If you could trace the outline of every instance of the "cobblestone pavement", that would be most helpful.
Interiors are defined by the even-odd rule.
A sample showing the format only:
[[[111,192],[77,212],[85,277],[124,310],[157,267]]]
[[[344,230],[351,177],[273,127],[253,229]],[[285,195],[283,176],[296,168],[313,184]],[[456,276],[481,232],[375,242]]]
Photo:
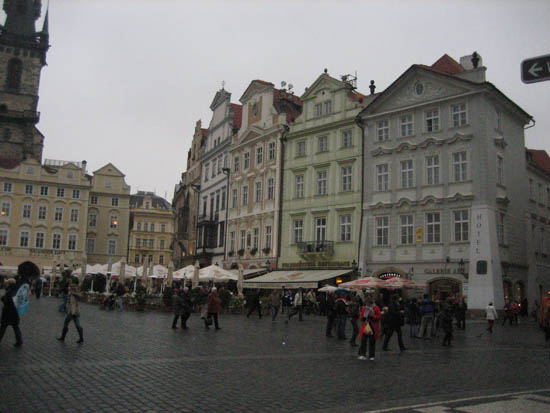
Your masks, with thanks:
[[[288,411],[355,412],[439,403],[452,400],[547,388],[550,364],[550,350],[544,346],[543,337],[530,320],[523,320],[519,326],[496,327],[493,335],[483,334],[485,325],[481,322],[471,322],[465,331],[457,331],[453,349],[442,347],[439,340],[404,340],[408,350],[401,355],[393,337],[389,352],[382,352],[378,343],[376,361],[358,361],[356,351],[349,343],[324,336],[325,319],[311,316],[299,323],[296,316],[286,325],[281,317],[273,324],[269,317],[220,315],[220,331],[204,328],[197,314],[191,316],[188,330],[171,330],[172,314],[163,313],[105,312],[95,306],[83,305],[81,318],[86,342],[81,347],[74,342],[79,338],[72,324],[65,343],[56,342],[62,326],[64,315],[56,311],[58,300],[46,297],[31,302],[30,312],[22,317],[23,348],[13,348],[13,331],[8,330],[0,347],[0,412],[74,411],[145,412],[179,411],[184,412],[259,412]]]

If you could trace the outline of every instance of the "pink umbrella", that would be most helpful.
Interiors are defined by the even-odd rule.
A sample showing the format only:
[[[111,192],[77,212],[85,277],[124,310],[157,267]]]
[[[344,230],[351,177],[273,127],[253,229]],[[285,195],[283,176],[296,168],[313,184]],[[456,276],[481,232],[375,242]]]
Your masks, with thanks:
[[[387,282],[379,278],[369,277],[364,278],[339,284],[339,287],[344,288],[355,289],[359,290],[365,288],[384,288]]]

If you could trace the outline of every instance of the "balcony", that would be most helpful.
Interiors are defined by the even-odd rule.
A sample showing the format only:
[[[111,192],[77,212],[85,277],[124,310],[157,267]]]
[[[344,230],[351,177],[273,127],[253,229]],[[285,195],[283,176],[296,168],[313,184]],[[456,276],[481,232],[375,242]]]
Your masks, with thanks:
[[[304,256],[328,256],[333,255],[334,251],[334,241],[313,241],[299,242],[297,243],[298,253]]]

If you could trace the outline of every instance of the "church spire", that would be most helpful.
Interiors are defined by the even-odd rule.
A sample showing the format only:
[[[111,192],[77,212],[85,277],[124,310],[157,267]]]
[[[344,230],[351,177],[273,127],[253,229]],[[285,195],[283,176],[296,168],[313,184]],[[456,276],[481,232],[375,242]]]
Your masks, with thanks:
[[[4,27],[4,33],[11,36],[32,37],[36,36],[35,21],[40,17],[41,11],[41,0],[4,0],[3,8],[7,16]]]

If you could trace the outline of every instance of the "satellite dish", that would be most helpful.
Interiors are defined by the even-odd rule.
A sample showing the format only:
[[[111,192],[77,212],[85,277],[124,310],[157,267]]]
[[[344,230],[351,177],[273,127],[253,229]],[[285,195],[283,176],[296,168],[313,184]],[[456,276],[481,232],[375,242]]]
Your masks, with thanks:
[[[283,89],[286,85],[286,82],[284,81],[281,82],[281,86]]]
[[[293,85],[291,84],[288,85],[289,90],[293,89]]]

